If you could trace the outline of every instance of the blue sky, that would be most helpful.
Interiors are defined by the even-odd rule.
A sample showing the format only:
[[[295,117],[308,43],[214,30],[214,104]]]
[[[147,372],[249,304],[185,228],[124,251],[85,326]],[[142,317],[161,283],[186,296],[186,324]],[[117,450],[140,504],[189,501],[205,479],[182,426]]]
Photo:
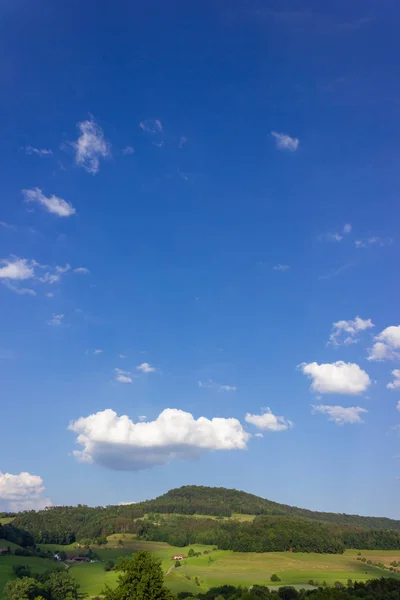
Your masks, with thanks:
[[[2,2],[0,11],[1,93],[0,270],[1,377],[0,508],[17,509],[48,504],[102,504],[142,500],[184,484],[218,485],[246,490],[276,501],[314,509],[400,517],[400,369],[398,197],[398,141],[400,136],[398,58],[398,7],[386,1],[320,2],[148,2],[146,8],[133,2]]]

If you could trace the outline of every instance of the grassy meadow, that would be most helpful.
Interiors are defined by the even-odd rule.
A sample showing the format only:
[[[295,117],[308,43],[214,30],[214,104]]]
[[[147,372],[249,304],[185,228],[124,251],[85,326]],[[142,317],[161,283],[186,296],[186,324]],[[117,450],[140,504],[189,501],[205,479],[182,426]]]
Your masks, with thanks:
[[[281,579],[280,585],[292,585],[298,587],[307,587],[310,580],[321,584],[325,581],[329,585],[333,585],[336,580],[346,584],[348,579],[360,581],[376,578],[392,576],[400,578],[400,574],[395,574],[357,560],[359,551],[353,550],[347,551],[342,555],[280,552],[272,553],[238,553],[231,551],[213,550],[212,546],[195,545],[189,546],[196,552],[210,551],[198,557],[187,558],[181,561],[181,567],[175,568],[170,556],[181,553],[187,556],[189,548],[173,547],[164,542],[150,542],[138,540],[131,534],[118,534],[109,536],[107,546],[93,547],[101,562],[70,565],[71,573],[80,586],[80,592],[83,597],[100,595],[106,584],[113,588],[116,584],[118,573],[104,570],[104,561],[111,559],[115,561],[121,556],[128,556],[137,550],[149,550],[160,559],[166,583],[173,593],[188,591],[195,593],[206,590],[211,587],[226,584],[249,586],[256,584],[263,584],[272,587],[270,580],[271,574],[276,573]],[[28,564],[34,572],[40,572],[52,566],[53,562],[45,559],[26,557],[0,556],[0,592],[7,580],[13,578],[12,565],[17,563]],[[388,566],[393,560],[400,561],[400,551],[361,551],[362,556],[374,562],[380,562]],[[61,546],[50,544],[39,544],[42,550],[64,550],[71,556],[79,553],[78,545]]]
[[[1,597],[5,585],[9,580],[16,579],[12,569],[13,565],[18,564],[28,565],[31,569],[33,573],[41,573],[55,565],[53,561],[36,557],[26,557],[10,555],[11,556],[5,555],[0,557],[0,595]],[[11,545],[9,542],[7,545]]]

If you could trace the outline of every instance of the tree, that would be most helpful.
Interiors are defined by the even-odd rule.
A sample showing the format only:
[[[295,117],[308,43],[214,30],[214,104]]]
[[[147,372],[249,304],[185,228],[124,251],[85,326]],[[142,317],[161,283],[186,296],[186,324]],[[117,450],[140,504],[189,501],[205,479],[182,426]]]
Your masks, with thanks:
[[[188,557],[193,557],[195,554],[195,552],[193,548],[190,548],[188,552]]]
[[[44,587],[47,595],[53,600],[77,600],[78,596],[78,587],[70,573],[64,569],[63,571],[55,570],[50,573],[45,583]]]
[[[21,564],[14,564],[13,567],[13,571],[17,578],[22,579],[20,578],[26,577],[30,577],[31,573],[31,570],[29,566]]]
[[[67,559],[67,555],[65,551],[62,550],[58,552],[58,554],[60,558],[60,560],[65,561]]]
[[[279,575],[273,574],[272,574],[270,578],[271,582],[278,582],[282,580],[277,576]]]
[[[176,560],[175,563],[175,568],[177,568],[181,566],[181,562],[178,560]]]
[[[106,571],[110,571],[114,568],[115,564],[113,560],[110,559],[106,561],[104,565],[104,570]]]
[[[164,584],[164,580],[160,561],[147,551],[136,552],[133,558],[121,558],[117,564],[115,569],[121,573],[118,578],[118,586],[113,590],[107,586],[104,592],[105,600],[124,600],[128,599],[141,600],[172,600],[172,595],[169,590]]]
[[[28,577],[24,577],[23,579],[18,579],[7,583],[4,589],[4,595],[7,600],[33,600],[38,594],[38,584],[36,580]]]

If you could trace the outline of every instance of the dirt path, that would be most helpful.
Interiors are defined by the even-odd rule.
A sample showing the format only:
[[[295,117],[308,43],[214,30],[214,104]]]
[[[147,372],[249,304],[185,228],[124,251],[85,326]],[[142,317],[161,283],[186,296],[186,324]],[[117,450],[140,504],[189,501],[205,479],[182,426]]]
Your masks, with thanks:
[[[166,577],[175,567],[175,565],[171,565],[167,571],[164,575]]]

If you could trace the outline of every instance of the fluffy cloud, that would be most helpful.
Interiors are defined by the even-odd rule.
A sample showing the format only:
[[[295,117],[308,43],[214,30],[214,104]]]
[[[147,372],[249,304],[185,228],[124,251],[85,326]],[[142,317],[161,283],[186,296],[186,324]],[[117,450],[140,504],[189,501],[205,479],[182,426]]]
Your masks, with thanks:
[[[84,449],[73,453],[80,462],[94,463],[111,469],[124,470],[138,470],[168,463],[174,459],[187,460],[197,458],[206,451],[245,449],[249,434],[245,432],[240,422],[233,418],[217,418],[209,419],[204,417],[194,418],[192,414],[181,410],[168,408],[162,411],[155,421],[134,423],[127,415],[118,416],[113,410],[109,409],[81,418],[70,424],[69,429],[77,433],[77,442]]]
[[[37,203],[46,209],[47,211],[60,217],[68,217],[76,214],[76,209],[70,203],[59,197],[52,195],[48,197],[44,195],[41,189],[37,187],[33,189],[23,189],[22,191],[26,202],[30,202]]]
[[[132,383],[133,379],[132,380],[132,375],[129,371],[125,371],[121,369],[117,368],[115,368],[115,381],[119,382],[120,383]]]
[[[342,361],[338,361],[334,363],[320,364],[314,362],[309,364],[303,363],[299,367],[303,373],[313,380],[311,387],[312,391],[323,394],[335,393],[340,394],[357,395],[365,391],[370,386],[371,381],[367,373],[354,363],[346,363]]]
[[[99,170],[100,158],[107,158],[110,154],[110,144],[105,140],[103,131],[99,125],[91,118],[77,124],[81,134],[77,141],[73,143],[76,153],[75,158],[77,165],[81,166],[86,169],[89,173],[96,174]]]
[[[65,314],[59,314],[53,313],[52,317],[47,323],[52,326],[59,326],[63,323],[64,315]]]
[[[34,263],[26,259],[22,259],[15,257],[10,259],[1,259],[0,262],[1,267],[0,268],[0,279],[17,280],[24,280],[32,278],[34,275]]]
[[[400,326],[389,326],[374,338],[376,341],[371,349],[369,349],[369,353],[368,360],[375,361],[391,360],[400,358]]]
[[[338,321],[333,323],[329,341],[333,345],[345,344],[346,345],[358,342],[357,334],[370,328],[375,327],[371,319],[363,319],[358,316],[353,320],[348,321],[344,320]]]
[[[286,150],[294,152],[298,149],[299,143],[299,138],[294,138],[288,135],[283,133],[278,133],[272,130],[271,135],[276,139],[276,148],[279,150]]]
[[[286,271],[290,269],[290,266],[288,265],[278,264],[274,266],[273,265],[273,270],[282,271]]]
[[[36,148],[32,146],[27,146],[25,149],[26,153],[30,155],[35,154],[42,157],[45,156],[49,156],[53,155],[53,151],[49,149],[42,149]]]
[[[392,371],[392,374],[394,378],[393,382],[391,382],[387,384],[387,388],[392,389],[392,390],[400,388],[400,369],[396,369]]]
[[[22,472],[18,475],[0,472],[0,510],[7,511],[16,511],[33,509],[37,510],[51,505],[51,500],[42,497],[45,488],[41,477],[27,472]]]
[[[253,425],[259,429],[263,430],[276,431],[283,431],[293,427],[293,423],[281,416],[275,416],[270,409],[271,408],[266,408],[264,413],[260,415],[253,414],[249,413],[246,414],[245,419],[246,422]]]
[[[152,134],[158,134],[163,132],[163,127],[161,121],[158,119],[149,119],[139,122],[139,126],[144,132]]]
[[[74,272],[78,274],[89,274],[90,272],[88,268],[84,267],[79,267],[74,269]]]
[[[328,415],[328,419],[332,421],[338,425],[361,423],[363,422],[360,416],[364,413],[369,412],[365,409],[360,407],[348,407],[324,405],[318,405],[313,407],[312,405],[313,413],[319,413]]]
[[[151,366],[148,362],[143,362],[143,363],[136,367],[136,369],[144,373],[148,373],[155,372],[156,370],[156,368]]]

